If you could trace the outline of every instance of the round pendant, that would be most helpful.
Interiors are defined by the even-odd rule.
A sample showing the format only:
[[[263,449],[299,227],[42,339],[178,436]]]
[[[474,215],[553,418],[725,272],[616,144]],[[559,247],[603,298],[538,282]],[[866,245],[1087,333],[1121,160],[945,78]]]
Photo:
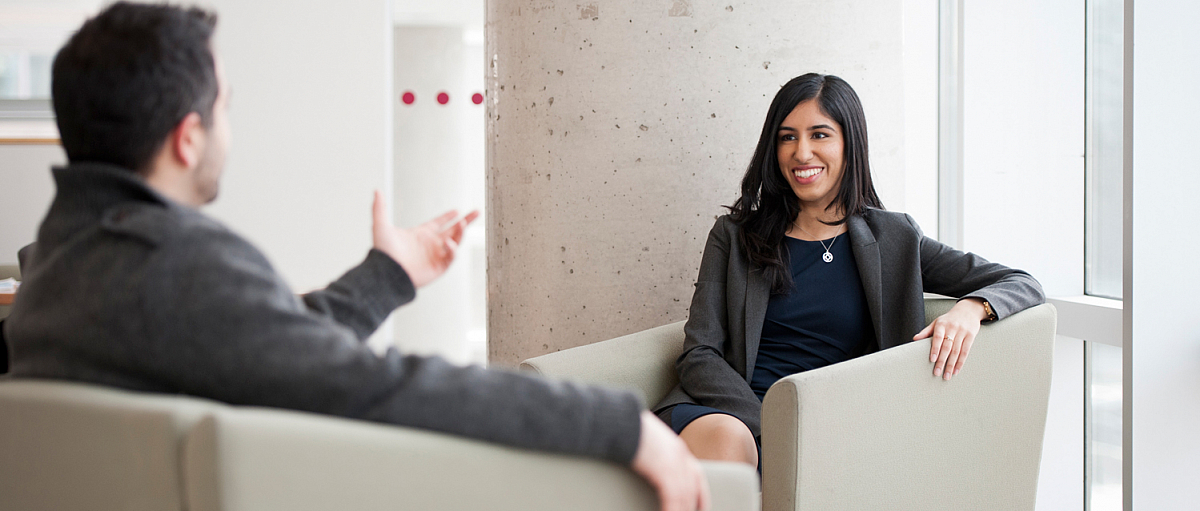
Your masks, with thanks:
[[[831,263],[833,260],[833,255],[829,252],[825,252],[822,258],[825,263]]]

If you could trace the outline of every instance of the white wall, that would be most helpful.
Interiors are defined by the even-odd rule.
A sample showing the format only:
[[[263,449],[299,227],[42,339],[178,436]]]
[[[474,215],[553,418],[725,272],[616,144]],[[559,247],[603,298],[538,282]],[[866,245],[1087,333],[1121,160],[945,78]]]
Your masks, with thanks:
[[[233,140],[218,202],[207,210],[258,245],[295,289],[303,291],[323,286],[362,259],[371,245],[370,210],[373,189],[390,189],[392,109],[391,12],[388,0],[357,0],[332,3],[315,0],[213,0],[207,3],[220,13],[217,42],[232,89],[231,117]]]
[[[1200,287],[1200,274],[1194,257],[1200,253],[1200,215],[1194,205],[1200,186],[1200,165],[1194,153],[1200,130],[1195,121],[1200,117],[1200,49],[1195,27],[1200,26],[1200,4],[1192,2],[1137,2],[1126,2],[1133,5],[1133,76],[1132,105],[1132,131],[1132,167],[1126,167],[1125,240],[1125,428],[1126,510],[1193,510],[1200,500],[1200,405],[1200,325],[1195,318],[1195,293]]]
[[[233,91],[231,107],[232,145],[218,201],[206,210],[259,246],[298,292],[323,286],[362,259],[371,245],[370,206],[373,189],[391,189],[392,136],[391,59],[391,4],[386,0],[357,0],[342,2],[259,0],[252,2],[213,0],[204,3],[219,13],[216,41]],[[64,160],[55,146],[0,146],[0,192],[13,196],[0,202],[0,264],[15,262],[15,248],[27,243],[53,193],[48,174],[49,163]],[[381,342],[390,342],[391,327],[382,329]]]
[[[67,158],[59,145],[0,145],[0,265],[15,265],[17,261],[17,250],[36,240],[36,232],[54,196],[54,187],[50,166],[64,164]]]

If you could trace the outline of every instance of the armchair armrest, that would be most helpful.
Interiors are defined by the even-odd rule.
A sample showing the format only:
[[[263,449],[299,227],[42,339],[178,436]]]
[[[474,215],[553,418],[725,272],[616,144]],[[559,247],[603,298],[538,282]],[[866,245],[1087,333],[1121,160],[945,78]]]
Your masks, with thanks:
[[[520,364],[520,370],[536,373],[543,376],[567,379],[580,382],[622,388],[638,392],[647,404],[651,406],[661,400],[679,381],[674,365],[676,359],[682,351],[684,339],[684,322],[680,321],[620,337],[529,359]]]
[[[279,509],[298,511],[339,509],[372,510],[425,509],[554,510],[561,509],[602,510],[657,510],[659,504],[652,488],[627,468],[603,461],[516,449],[437,433],[289,411],[245,408],[217,412],[197,425],[184,443],[184,474],[188,508],[197,511]],[[756,509],[758,484],[753,470],[727,464],[704,464],[714,496],[714,510]]]
[[[862,509],[923,510],[937,502],[949,502],[957,510],[1032,509],[1034,505],[1050,384],[1056,313],[1052,305],[1042,305],[982,327],[962,372],[948,382],[932,375],[932,364],[928,362],[929,342],[914,342],[853,360],[781,379],[767,393],[763,409],[763,509]],[[951,306],[954,301],[927,300],[931,307]]]

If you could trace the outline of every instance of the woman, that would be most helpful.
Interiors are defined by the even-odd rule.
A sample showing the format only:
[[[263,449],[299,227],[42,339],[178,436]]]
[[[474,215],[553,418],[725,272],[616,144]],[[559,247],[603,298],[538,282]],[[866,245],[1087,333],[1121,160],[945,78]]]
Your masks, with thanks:
[[[982,321],[999,319],[1045,301],[1040,285],[1027,273],[995,264],[925,237],[909,215],[885,211],[873,187],[868,161],[866,122],[857,94],[839,77],[810,73],[793,79],[782,88],[772,101],[754,157],[742,181],[742,195],[710,231],[685,329],[685,348],[676,365],[681,383],[654,408],[659,417],[672,426],[697,457],[758,464],[761,402],[769,386],[783,376],[828,365],[911,341],[932,337],[930,357],[934,375],[949,380],[961,370]],[[949,312],[925,326],[923,291],[961,298]]]

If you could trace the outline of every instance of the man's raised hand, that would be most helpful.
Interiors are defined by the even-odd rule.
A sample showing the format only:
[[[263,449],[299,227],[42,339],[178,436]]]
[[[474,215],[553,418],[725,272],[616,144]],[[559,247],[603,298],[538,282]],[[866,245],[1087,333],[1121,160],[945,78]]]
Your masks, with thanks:
[[[373,207],[373,239],[374,247],[390,256],[405,270],[415,287],[420,288],[441,276],[452,263],[466,227],[480,215],[475,211],[456,221],[457,211],[451,210],[434,219],[409,229],[399,228],[393,225],[388,215],[382,192],[376,189]]]

